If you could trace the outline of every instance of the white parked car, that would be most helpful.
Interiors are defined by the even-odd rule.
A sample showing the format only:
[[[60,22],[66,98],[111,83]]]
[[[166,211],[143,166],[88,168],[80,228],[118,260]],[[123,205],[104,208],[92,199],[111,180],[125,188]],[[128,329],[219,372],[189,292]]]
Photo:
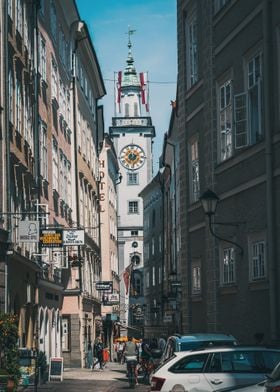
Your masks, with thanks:
[[[275,348],[267,348],[259,346],[235,346],[231,347],[216,347],[194,350],[186,352],[178,352],[158,368],[151,379],[151,391],[164,392],[205,392],[230,391],[242,386],[246,386],[258,383],[265,379],[265,375],[271,372],[280,359],[280,349]]]

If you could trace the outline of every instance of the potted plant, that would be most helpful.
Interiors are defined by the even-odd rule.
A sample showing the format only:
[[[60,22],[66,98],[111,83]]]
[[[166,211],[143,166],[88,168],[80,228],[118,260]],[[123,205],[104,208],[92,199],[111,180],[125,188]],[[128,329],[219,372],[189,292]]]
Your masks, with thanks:
[[[18,383],[20,377],[19,364],[18,337],[17,317],[12,314],[8,314],[0,314],[0,366],[1,372],[3,377],[7,379],[7,391],[14,391]]]

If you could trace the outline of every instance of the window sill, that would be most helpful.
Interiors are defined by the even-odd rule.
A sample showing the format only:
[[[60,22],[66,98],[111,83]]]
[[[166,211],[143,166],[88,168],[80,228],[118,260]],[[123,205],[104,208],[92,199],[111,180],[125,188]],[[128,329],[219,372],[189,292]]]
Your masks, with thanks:
[[[191,300],[193,301],[191,302],[202,302],[202,294],[200,293],[198,294],[192,294]]]
[[[269,288],[269,284],[268,279],[264,278],[265,279],[254,280],[256,281],[250,281],[248,287],[250,291],[265,290],[267,290]]]
[[[219,292],[221,295],[236,294],[238,290],[238,288],[236,284],[230,284],[221,286],[220,285]]]

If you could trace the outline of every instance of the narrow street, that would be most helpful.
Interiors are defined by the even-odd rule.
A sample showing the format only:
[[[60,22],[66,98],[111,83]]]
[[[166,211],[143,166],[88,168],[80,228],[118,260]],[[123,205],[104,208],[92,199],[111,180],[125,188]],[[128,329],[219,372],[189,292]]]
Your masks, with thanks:
[[[129,391],[130,390],[126,376],[126,366],[111,362],[109,362],[104,370],[99,370],[99,369],[92,371],[88,369],[78,369],[68,368],[64,370],[63,378],[63,382],[55,381],[51,381],[44,385],[38,386],[38,392],[42,391],[59,392],[113,392]],[[134,390],[141,392],[147,392],[151,389],[149,385],[144,385],[141,379],[139,379],[139,386],[136,386]],[[25,392],[33,392],[35,388],[30,388],[22,390]]]

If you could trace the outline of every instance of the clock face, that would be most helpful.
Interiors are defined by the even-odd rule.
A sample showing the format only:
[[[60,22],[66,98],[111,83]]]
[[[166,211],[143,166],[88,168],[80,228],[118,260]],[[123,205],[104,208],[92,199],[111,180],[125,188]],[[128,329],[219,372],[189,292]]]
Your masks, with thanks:
[[[123,166],[128,169],[133,170],[139,169],[144,163],[146,158],[143,149],[136,145],[132,144],[123,148],[120,153],[120,161]]]

